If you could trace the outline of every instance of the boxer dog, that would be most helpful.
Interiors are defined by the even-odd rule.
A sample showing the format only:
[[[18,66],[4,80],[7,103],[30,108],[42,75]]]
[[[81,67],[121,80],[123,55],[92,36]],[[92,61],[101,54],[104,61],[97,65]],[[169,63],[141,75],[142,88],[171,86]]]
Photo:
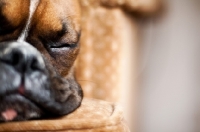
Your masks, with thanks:
[[[50,117],[55,117],[67,114],[73,111],[80,106],[83,94],[81,88],[75,79],[73,73],[73,64],[79,51],[79,41],[81,32],[80,27],[80,11],[79,2],[76,0],[0,0],[0,122],[11,121],[16,121]]]

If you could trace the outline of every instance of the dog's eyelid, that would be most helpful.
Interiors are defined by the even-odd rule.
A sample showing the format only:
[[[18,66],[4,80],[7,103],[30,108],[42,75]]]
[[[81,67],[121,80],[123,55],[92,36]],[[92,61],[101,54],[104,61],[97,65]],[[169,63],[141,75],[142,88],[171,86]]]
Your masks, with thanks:
[[[80,39],[80,33],[78,33],[77,38],[73,40],[62,40],[62,39],[57,42],[53,42],[49,43],[49,48],[74,48],[78,46]]]
[[[57,48],[73,48],[77,47],[77,43],[62,43],[58,44],[51,45],[48,47],[56,49]]]

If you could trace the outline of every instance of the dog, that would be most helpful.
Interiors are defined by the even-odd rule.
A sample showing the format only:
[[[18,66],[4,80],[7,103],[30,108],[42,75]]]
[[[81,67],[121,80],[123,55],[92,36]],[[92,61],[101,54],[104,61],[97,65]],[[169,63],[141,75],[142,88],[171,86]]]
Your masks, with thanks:
[[[0,122],[15,121],[20,121],[33,119],[37,119],[62,116],[71,112],[78,108],[81,104],[83,93],[81,88],[74,76],[74,62],[79,52],[80,45],[79,43],[81,32],[81,24],[80,19],[81,15],[80,6],[78,0],[0,0]]]

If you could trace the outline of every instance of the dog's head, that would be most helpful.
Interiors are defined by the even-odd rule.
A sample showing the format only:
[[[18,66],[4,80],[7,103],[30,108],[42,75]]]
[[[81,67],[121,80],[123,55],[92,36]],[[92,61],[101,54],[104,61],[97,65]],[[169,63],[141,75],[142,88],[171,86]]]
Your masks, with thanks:
[[[56,116],[70,113],[80,105],[82,98],[82,91],[79,85],[75,80],[73,73],[73,65],[79,50],[80,26],[80,8],[77,0],[0,0],[0,121],[24,120],[36,118]]]

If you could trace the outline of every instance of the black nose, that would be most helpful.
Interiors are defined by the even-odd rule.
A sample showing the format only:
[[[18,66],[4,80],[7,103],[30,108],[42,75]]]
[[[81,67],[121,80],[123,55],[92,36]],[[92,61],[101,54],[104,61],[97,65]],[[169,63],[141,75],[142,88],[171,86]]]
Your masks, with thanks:
[[[0,57],[0,61],[7,64],[11,66],[19,72],[21,73],[28,72],[32,72],[40,70],[44,70],[44,63],[41,54],[33,47],[27,43],[11,42],[7,42],[7,45],[6,43],[0,44],[0,53],[1,51]]]

